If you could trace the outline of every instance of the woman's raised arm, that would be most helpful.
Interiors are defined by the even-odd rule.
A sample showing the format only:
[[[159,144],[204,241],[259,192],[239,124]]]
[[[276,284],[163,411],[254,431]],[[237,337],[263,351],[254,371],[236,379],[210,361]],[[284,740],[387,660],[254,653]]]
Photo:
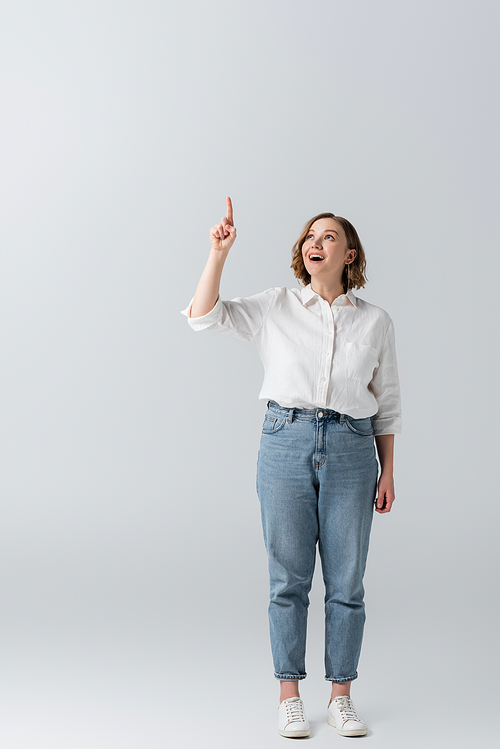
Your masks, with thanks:
[[[222,218],[220,223],[210,229],[211,249],[208,260],[197,287],[190,311],[190,317],[200,317],[210,312],[216,303],[219,295],[220,281],[223,269],[228,253],[236,238],[236,229],[233,222],[233,212],[231,199],[227,196],[226,200],[227,208],[227,216]]]

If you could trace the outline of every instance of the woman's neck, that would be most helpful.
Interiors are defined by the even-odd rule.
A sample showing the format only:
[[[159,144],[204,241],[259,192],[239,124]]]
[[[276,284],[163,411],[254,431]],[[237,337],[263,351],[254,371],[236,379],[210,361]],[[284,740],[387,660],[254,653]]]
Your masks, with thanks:
[[[318,294],[324,299],[331,305],[334,300],[345,293],[344,288],[342,284],[327,285],[323,284],[317,282],[317,278],[313,280],[315,281],[311,281],[311,287],[314,292]]]

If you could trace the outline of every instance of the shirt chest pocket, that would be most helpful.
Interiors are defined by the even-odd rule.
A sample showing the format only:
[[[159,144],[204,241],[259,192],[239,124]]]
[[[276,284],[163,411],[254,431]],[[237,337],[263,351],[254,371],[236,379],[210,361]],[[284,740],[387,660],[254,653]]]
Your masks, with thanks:
[[[376,349],[368,345],[355,343],[351,342],[347,342],[346,354],[347,364],[347,378],[358,381],[368,385],[372,379],[374,371],[379,364]]]

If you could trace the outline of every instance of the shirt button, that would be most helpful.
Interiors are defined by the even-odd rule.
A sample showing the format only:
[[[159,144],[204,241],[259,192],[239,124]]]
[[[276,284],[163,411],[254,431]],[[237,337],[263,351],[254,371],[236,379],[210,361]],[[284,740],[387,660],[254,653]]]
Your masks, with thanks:
[[[319,412],[318,415],[319,418],[322,418],[323,416],[323,412]]]
[[[323,382],[325,382],[326,381],[326,377],[324,377],[320,380]]]
[[[329,335],[333,334],[332,333],[332,331],[328,330],[327,333]]]

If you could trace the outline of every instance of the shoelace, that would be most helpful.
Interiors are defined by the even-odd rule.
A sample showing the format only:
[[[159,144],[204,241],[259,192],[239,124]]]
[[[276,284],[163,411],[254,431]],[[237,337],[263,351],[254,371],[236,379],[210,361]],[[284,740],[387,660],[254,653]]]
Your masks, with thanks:
[[[305,719],[302,700],[299,699],[292,702],[286,702],[286,709],[287,717],[290,721],[294,721],[305,722]]]
[[[335,699],[335,703],[337,706],[343,720],[355,720],[361,722],[357,714],[353,704],[350,698],[346,696],[342,696]]]

